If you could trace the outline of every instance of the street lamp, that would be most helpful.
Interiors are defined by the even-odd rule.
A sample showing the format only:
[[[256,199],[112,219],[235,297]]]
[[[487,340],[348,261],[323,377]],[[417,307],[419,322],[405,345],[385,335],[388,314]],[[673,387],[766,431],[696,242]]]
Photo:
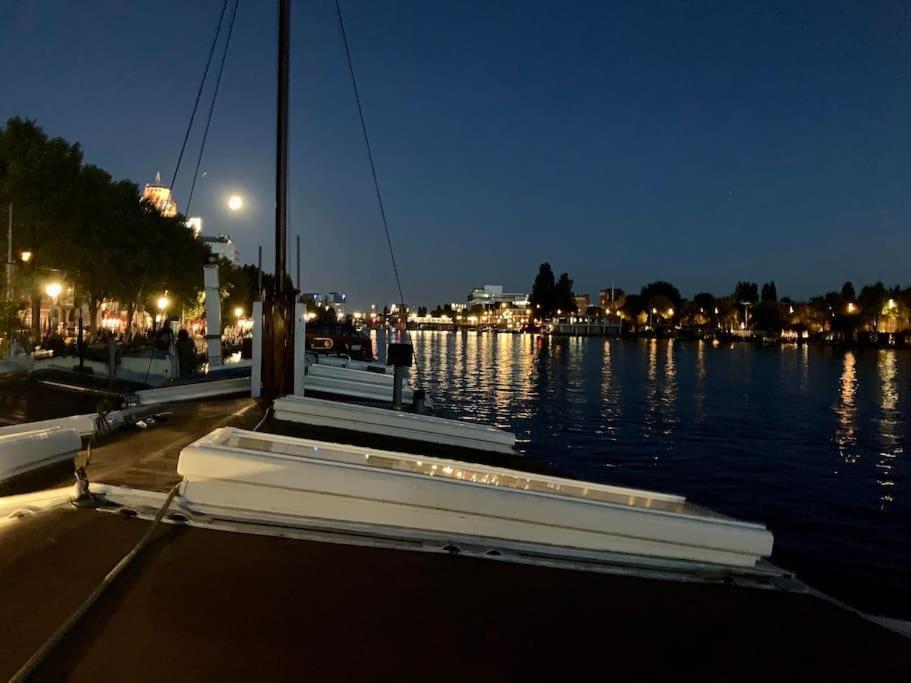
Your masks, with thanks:
[[[243,316],[244,310],[242,307],[238,306],[239,307],[235,307],[234,312],[235,318],[239,318]]]
[[[20,260],[24,263],[29,263],[32,257],[32,252],[29,250],[25,250],[20,253]]]
[[[161,295],[157,300],[157,306],[160,312],[158,318],[162,325],[164,324],[165,316],[165,312],[168,307],[170,303],[169,298],[165,295]]]
[[[239,211],[243,206],[243,198],[240,196],[235,194],[230,196],[228,200],[228,208],[233,212]]]
[[[45,291],[47,295],[52,301],[52,305],[49,311],[48,323],[49,331],[56,331],[56,312],[55,308],[57,304],[59,296],[62,290],[62,285],[58,282],[51,282],[45,285]]]
[[[46,285],[45,290],[46,294],[53,300],[55,305],[57,303],[57,299],[62,291],[62,287],[60,283],[56,282],[51,282]]]

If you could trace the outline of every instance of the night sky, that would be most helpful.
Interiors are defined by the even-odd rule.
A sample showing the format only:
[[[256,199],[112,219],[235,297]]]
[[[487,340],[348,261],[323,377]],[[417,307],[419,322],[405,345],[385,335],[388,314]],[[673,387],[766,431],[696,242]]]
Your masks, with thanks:
[[[577,291],[593,294],[612,283],[632,291],[651,279],[670,279],[688,296],[703,290],[728,294],[738,279],[776,280],[779,294],[802,297],[839,287],[844,280],[911,284],[911,10],[900,2],[550,2],[462,2],[345,0],[347,26],[407,296],[414,305],[463,300],[471,287],[488,283],[526,291],[543,259],[575,278]],[[33,117],[50,133],[83,143],[86,160],[143,184],[159,172],[169,182],[222,1],[7,0],[0,5],[0,117]],[[331,0],[297,0],[293,12],[290,196],[290,242],[302,235],[304,291],[347,290],[358,307],[395,301],[393,281]],[[230,232],[248,263],[262,243],[269,269],[273,263],[274,133],[276,1],[242,0],[192,213],[204,216],[206,232]],[[183,209],[201,133],[202,117],[176,186],[177,204]],[[230,192],[241,192],[248,204],[243,215],[229,214],[224,204]]]

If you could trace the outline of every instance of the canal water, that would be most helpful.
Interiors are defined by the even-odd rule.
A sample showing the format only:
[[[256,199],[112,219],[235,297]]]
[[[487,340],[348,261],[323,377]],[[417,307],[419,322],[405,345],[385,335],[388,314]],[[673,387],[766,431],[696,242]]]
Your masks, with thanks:
[[[813,586],[862,609],[896,617],[911,618],[911,450],[911,351],[838,349],[801,346],[772,347],[673,340],[624,340],[593,338],[547,338],[534,335],[426,331],[413,333],[416,355],[428,391],[442,414],[493,424],[516,433],[523,454],[548,463],[569,476],[683,494],[692,501],[743,519],[765,522],[775,536],[774,562],[793,570]],[[381,334],[374,345],[382,357],[385,342]]]

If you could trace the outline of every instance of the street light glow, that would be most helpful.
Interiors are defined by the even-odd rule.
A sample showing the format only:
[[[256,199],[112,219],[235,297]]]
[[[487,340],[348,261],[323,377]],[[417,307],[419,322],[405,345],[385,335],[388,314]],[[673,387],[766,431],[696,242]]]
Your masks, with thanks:
[[[31,260],[32,256],[32,252],[28,250],[25,250],[20,253],[20,258],[23,263],[27,263]]]
[[[46,285],[45,290],[46,294],[51,298],[56,300],[62,290],[61,284],[56,282],[51,282]]]
[[[169,305],[169,299],[165,296],[160,296],[157,301],[157,307],[162,311],[166,310]]]
[[[236,211],[240,210],[243,206],[243,200],[241,196],[237,195],[231,195],[228,200],[228,208],[232,211]]]
[[[243,316],[244,310],[242,307],[238,306],[239,307],[235,307],[234,312],[235,317],[239,318]]]

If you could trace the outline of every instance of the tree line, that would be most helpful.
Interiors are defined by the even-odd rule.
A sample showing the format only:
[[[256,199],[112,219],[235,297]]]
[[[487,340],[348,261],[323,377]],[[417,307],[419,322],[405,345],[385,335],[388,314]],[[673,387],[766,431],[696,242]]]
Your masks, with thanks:
[[[708,292],[701,292],[688,299],[684,298],[677,287],[668,281],[658,280],[645,284],[637,294],[627,294],[620,289],[613,289],[615,306],[601,313],[619,313],[631,320],[655,320],[655,316],[665,321],[696,326],[707,325],[723,321],[748,323],[754,329],[771,330],[804,325],[811,320],[836,331],[847,332],[874,325],[885,316],[905,321],[905,325],[911,324],[911,287],[887,287],[881,282],[865,285],[858,292],[850,281],[844,283],[840,289],[811,297],[807,302],[799,303],[786,296],[779,298],[776,283],[771,281],[761,284],[749,281],[738,281],[730,294],[718,296]],[[568,313],[576,311],[575,296],[572,290],[573,280],[565,272],[555,282],[551,265],[543,262],[533,283],[531,298],[535,318],[553,317],[557,312]]]
[[[13,224],[12,253],[30,252],[29,262],[19,261],[11,283],[4,281],[16,294],[4,311],[7,322],[31,304],[33,331],[38,332],[40,299],[44,281],[59,279],[72,289],[74,303],[89,308],[88,327],[94,326],[101,302],[111,298],[126,306],[129,321],[137,307],[147,307],[166,291],[174,311],[196,304],[202,285],[202,266],[209,257],[209,249],[186,227],[184,216],[165,217],[151,204],[140,201],[140,188],[132,181],[113,178],[105,169],[85,162],[81,146],[58,137],[49,137],[35,122],[16,117],[9,119],[0,131],[0,207],[12,206]],[[1,238],[5,257],[8,239],[4,229]]]

